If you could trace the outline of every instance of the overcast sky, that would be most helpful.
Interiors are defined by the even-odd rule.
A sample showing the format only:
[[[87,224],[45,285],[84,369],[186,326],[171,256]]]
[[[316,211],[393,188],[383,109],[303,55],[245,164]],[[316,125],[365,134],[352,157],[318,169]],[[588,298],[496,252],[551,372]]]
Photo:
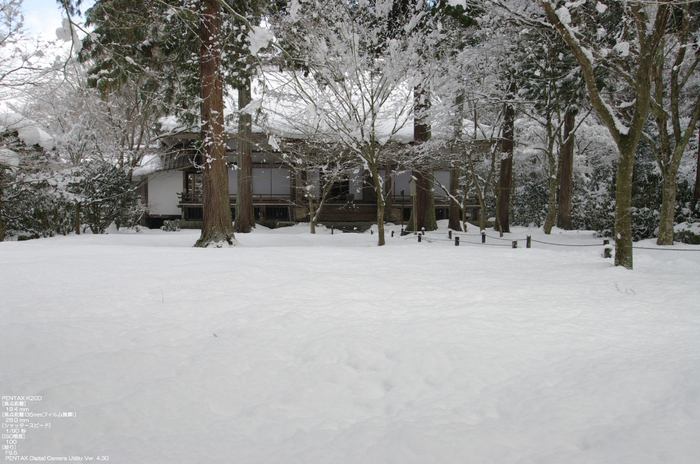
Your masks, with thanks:
[[[62,18],[62,12],[56,0],[24,0],[23,4],[25,23],[25,28],[30,34],[35,36],[39,35],[46,40],[56,40],[55,30],[61,26]],[[89,6],[93,4],[93,0],[88,0],[83,2],[86,6],[82,6],[85,11]],[[83,18],[75,18],[81,21]]]

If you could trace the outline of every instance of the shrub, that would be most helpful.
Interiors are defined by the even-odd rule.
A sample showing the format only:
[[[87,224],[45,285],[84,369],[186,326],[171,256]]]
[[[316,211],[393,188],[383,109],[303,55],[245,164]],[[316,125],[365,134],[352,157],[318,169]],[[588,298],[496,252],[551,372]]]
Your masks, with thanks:
[[[181,228],[181,224],[179,219],[175,219],[177,220],[165,220],[163,225],[162,228],[163,231],[179,231]]]

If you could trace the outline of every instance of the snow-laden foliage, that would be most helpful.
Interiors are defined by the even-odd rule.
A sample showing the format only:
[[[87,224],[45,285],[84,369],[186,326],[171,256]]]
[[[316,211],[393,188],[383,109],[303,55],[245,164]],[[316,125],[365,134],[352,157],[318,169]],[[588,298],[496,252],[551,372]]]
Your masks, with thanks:
[[[28,147],[19,138],[16,132],[6,132],[2,134],[2,145],[11,148],[18,154],[19,163],[14,170],[2,169],[1,210],[4,232],[12,236],[42,237],[68,233],[72,231],[80,233],[88,228],[94,233],[102,233],[113,223],[118,227],[135,227],[143,213],[138,192],[125,171],[111,164],[99,161],[86,162],[79,165],[71,165],[60,158],[56,152],[47,152],[37,145]]]
[[[46,60],[47,44],[29,38],[24,29],[24,24],[22,0],[0,0],[0,101],[4,102],[9,99],[15,98],[25,89],[43,82],[46,72],[50,71],[54,64]],[[55,63],[60,66],[60,59]]]
[[[378,170],[388,161],[388,147],[399,138],[412,121],[414,104],[413,90],[425,78],[420,71],[420,62],[427,43],[425,31],[417,26],[424,13],[419,8],[402,11],[399,3],[382,3],[388,8],[375,8],[370,4],[350,4],[337,0],[322,1],[293,7],[294,14],[277,17],[274,24],[290,76],[284,91],[304,113],[303,117],[314,127],[318,127],[329,140],[342,145],[371,179],[377,198],[377,219],[380,224],[379,244],[384,245],[383,221],[385,200],[384,181]]]
[[[52,134],[55,150],[61,159],[75,166],[91,160],[98,160],[116,165],[130,173],[141,164],[148,153],[152,151],[157,135],[157,126],[150,108],[155,102],[151,95],[144,93],[127,82],[117,90],[102,92],[88,85],[86,66],[70,60],[60,72],[54,73],[49,83],[34,90],[25,97],[26,105],[20,110],[36,120]]]

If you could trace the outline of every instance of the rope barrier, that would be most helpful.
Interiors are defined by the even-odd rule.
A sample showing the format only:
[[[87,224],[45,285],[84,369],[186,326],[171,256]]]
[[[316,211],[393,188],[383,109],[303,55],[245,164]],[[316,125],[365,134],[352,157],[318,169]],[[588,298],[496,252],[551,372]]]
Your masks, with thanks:
[[[686,249],[666,248],[653,248],[645,247],[633,246],[633,249],[651,250],[654,251],[691,251],[696,252],[700,251],[700,247],[699,249]]]
[[[541,241],[533,239],[530,240],[533,242],[550,245],[555,246],[559,246],[580,247],[595,247],[604,246],[606,245],[596,244],[561,244],[546,242]]]
[[[569,247],[601,247],[612,246],[609,244],[566,244],[547,242],[530,238],[530,242],[554,246]],[[638,246],[633,246],[634,249],[657,251],[675,251],[700,252],[700,248],[696,249],[666,248],[654,248]],[[511,247],[511,245],[464,241],[460,240],[459,244],[464,244],[484,246],[490,246]],[[502,241],[515,242],[526,241],[528,238],[516,238],[518,239],[496,237],[484,234],[488,238]],[[428,238],[426,235],[421,238],[429,243],[440,242],[447,242],[454,243],[454,239]],[[461,237],[481,237],[453,231],[452,235]],[[409,234],[399,237],[405,239],[412,239],[417,235]]]
[[[512,247],[511,245],[501,244],[491,244],[487,243],[483,244],[479,242],[460,241],[460,245],[465,244],[484,246]],[[429,243],[438,242],[447,242],[454,243],[454,240],[446,239],[435,238],[431,238],[423,237],[423,239]]]

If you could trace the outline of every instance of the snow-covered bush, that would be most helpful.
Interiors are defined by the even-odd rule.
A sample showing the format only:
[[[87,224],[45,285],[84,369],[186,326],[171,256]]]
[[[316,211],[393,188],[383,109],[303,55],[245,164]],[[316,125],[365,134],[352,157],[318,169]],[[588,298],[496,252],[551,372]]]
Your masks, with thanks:
[[[181,224],[180,220],[175,219],[177,220],[165,220],[161,230],[165,231],[174,232],[182,230],[181,229]]]
[[[92,162],[83,166],[75,172],[75,177],[67,188],[75,197],[75,201],[80,211],[81,219],[90,229],[94,234],[103,233],[110,224],[114,223],[118,228],[125,227],[135,227],[143,214],[143,209],[139,203],[139,195],[130,181],[126,172],[110,164],[99,162]]]
[[[36,146],[26,147],[18,138],[16,132],[6,132],[0,137],[4,146],[11,147],[19,155],[19,164],[15,170],[4,169],[2,176],[2,199],[0,211],[7,235],[45,237],[82,230],[83,224],[95,233],[102,233],[112,222],[118,227],[134,227],[144,212],[139,203],[139,196],[124,170],[103,162],[93,162],[74,167],[62,161],[52,152],[47,152]]]
[[[595,230],[602,236],[614,236],[615,184],[615,167],[605,163],[595,163],[584,175],[576,174],[574,178],[572,201],[572,222],[575,229],[584,230]],[[642,156],[635,166],[633,187],[632,220],[633,237],[635,241],[656,237],[658,230],[662,199],[663,179],[655,164]],[[542,175],[530,175],[519,178],[512,200],[511,209],[513,223],[517,225],[541,227],[546,217],[547,209],[547,179]],[[690,208],[693,194],[692,186],[686,178],[677,184],[677,200],[675,218],[675,224],[700,222],[700,216]],[[692,244],[692,234],[683,233],[677,240]]]
[[[674,239],[679,242],[690,244],[700,245],[700,221],[693,223],[686,222],[682,223],[676,225],[674,229]]]
[[[71,230],[70,205],[60,184],[65,173],[58,168],[59,164],[52,154],[46,152],[37,145],[26,146],[16,131],[8,130],[0,135],[2,146],[17,153],[18,163],[15,169],[2,171],[2,206],[0,210],[7,235],[12,236],[26,235],[31,236],[50,236],[60,233],[66,233]]]
[[[539,227],[543,226],[547,215],[548,201],[548,184],[547,179],[542,176],[525,178],[520,181],[520,186],[516,188],[511,200],[511,222],[515,225],[532,226]]]

